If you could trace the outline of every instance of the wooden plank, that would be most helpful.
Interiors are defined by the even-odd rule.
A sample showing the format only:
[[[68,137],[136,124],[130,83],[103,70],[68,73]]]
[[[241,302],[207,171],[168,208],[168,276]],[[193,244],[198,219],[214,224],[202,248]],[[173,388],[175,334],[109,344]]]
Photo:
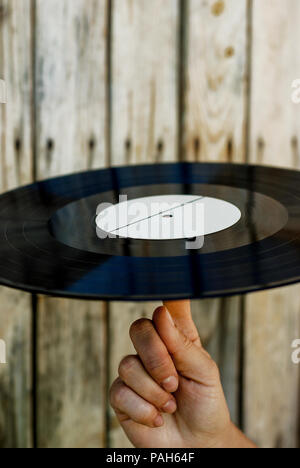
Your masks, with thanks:
[[[53,0],[45,2],[37,0],[36,42],[37,46],[36,67],[36,93],[38,116],[37,126],[38,142],[38,176],[42,178],[49,175],[64,174],[105,165],[107,160],[106,115],[106,69],[107,1],[90,0],[86,3],[82,0],[66,1]]]
[[[298,447],[299,410],[298,400],[299,394],[299,367],[291,363],[291,342],[300,336],[300,324],[298,300],[300,287],[290,287],[270,292],[248,296],[246,313],[245,400],[245,427],[248,434],[262,447]],[[278,0],[255,0],[253,6],[253,19],[252,72],[250,156],[251,162],[291,167],[299,167],[299,155],[298,146],[300,127],[300,107],[292,102],[292,82],[299,77],[300,59],[294,48],[300,38],[300,6],[298,0],[289,0],[285,2]]]
[[[40,299],[39,304],[38,327],[38,404],[37,413],[38,417],[37,436],[38,446],[42,448],[102,448],[105,444],[106,439],[105,428],[105,391],[106,387],[105,368],[106,333],[104,307],[99,303],[90,303],[81,301],[51,300]]]
[[[170,0],[154,0],[150,2],[146,0],[135,2],[131,0],[115,0],[113,4],[113,24],[112,79],[113,98],[112,105],[113,112],[112,131],[112,164],[131,164],[159,161],[174,161],[177,156],[177,61],[178,1]]]
[[[107,134],[106,71],[107,1],[89,0],[54,0],[50,1],[36,0],[36,78],[38,177],[42,178],[106,165],[107,157]],[[82,302],[40,298],[38,305],[38,352],[37,441],[39,447],[73,448],[102,447],[105,443],[105,398],[106,394],[105,343],[105,307],[102,303],[89,304]]]
[[[179,25],[179,2],[174,0],[141,0],[137,1],[125,0],[115,0],[113,4],[112,59],[112,111],[112,161],[113,165],[142,163],[177,160],[177,123],[178,119],[177,102],[177,45]],[[157,304],[121,304],[110,304],[110,379],[115,380],[117,373],[118,363],[122,357],[133,352],[130,342],[128,331],[131,323],[142,316],[151,316]],[[110,429],[110,443],[112,447],[128,447],[129,443],[119,426],[113,412],[111,412]]]
[[[0,104],[2,104],[6,103],[6,85],[4,80],[2,79],[0,79]]]
[[[0,10],[0,77],[6,81],[7,86],[7,105],[0,104],[0,191],[4,192],[21,184],[29,183],[32,179],[31,118],[31,71],[32,67],[31,58],[31,0],[2,0]],[[0,338],[6,342],[6,355],[7,364],[0,366],[0,448],[28,448],[32,446],[31,414],[31,398],[32,380],[31,357],[31,299],[30,295],[1,288],[0,293],[1,304],[0,315]]]
[[[246,74],[247,70],[247,2],[234,0],[222,1],[208,1],[190,0],[187,9],[187,59],[184,132],[184,157],[191,161],[209,161],[214,162],[223,161],[244,162],[246,157],[246,143],[245,134],[247,110]],[[239,424],[240,374],[240,363],[241,298],[235,297],[223,301],[213,300],[195,302],[192,307],[194,317],[204,344],[220,367],[223,384],[233,420]]]
[[[197,161],[231,161],[238,162],[245,161],[246,87],[247,55],[247,0],[208,1],[190,0],[188,4],[188,42],[187,49],[188,57],[187,61],[186,94],[185,102],[186,106],[184,143],[185,155],[188,160]]]

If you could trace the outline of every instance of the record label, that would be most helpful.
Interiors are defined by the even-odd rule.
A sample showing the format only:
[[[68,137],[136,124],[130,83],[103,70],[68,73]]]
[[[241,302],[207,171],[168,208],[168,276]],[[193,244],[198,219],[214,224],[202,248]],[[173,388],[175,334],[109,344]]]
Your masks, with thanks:
[[[127,197],[118,204],[105,208],[100,205],[98,209],[99,214],[96,219],[96,223],[101,232],[110,237],[120,237],[129,239],[152,240],[165,240],[188,239],[204,236],[222,231],[236,224],[241,218],[241,211],[231,203],[210,197],[185,195],[161,195],[136,199],[128,201]]]

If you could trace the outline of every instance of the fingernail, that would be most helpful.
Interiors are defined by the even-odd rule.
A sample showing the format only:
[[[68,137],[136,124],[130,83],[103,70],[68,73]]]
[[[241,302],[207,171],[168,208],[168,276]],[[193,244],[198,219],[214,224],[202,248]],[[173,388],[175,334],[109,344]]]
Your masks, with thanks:
[[[169,400],[162,408],[163,411],[171,414],[175,412],[177,408],[176,402],[173,400]]]
[[[176,377],[172,376],[170,376],[162,382],[162,385],[166,391],[172,393],[176,391],[178,386],[178,382]]]
[[[171,315],[167,308],[165,308],[168,319],[170,323],[170,325],[174,327],[175,325],[175,324]]]
[[[164,421],[161,415],[159,415],[155,418],[154,422],[154,426],[157,427],[162,427],[164,425]]]

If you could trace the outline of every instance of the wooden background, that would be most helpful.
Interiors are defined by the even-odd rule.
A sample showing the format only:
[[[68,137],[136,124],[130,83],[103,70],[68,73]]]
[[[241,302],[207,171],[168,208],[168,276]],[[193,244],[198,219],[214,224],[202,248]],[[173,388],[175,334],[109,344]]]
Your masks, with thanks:
[[[0,190],[4,191],[32,181],[75,171],[112,165],[181,160],[250,162],[300,168],[300,107],[291,102],[291,81],[300,77],[300,1],[293,0],[0,0],[0,77],[7,82],[7,105],[0,105]],[[124,447],[128,444],[107,404],[109,383],[114,379],[120,358],[131,351],[128,335],[129,324],[138,317],[150,315],[155,305],[89,303],[39,297],[0,288],[0,337],[7,342],[7,364],[0,367],[0,447]],[[193,304],[195,318],[205,345],[219,364],[233,419],[262,447],[299,447],[299,367],[291,363],[291,342],[300,336],[299,286],[280,290],[221,300],[210,300]]]

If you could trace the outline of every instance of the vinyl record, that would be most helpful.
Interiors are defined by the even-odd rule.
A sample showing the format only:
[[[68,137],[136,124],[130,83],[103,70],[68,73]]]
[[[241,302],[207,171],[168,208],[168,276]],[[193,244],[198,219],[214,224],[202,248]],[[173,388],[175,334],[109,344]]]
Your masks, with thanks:
[[[41,182],[4,194],[0,198],[0,284],[35,293],[72,298],[135,301],[205,298],[240,294],[295,283],[300,280],[300,172],[281,169],[231,164],[181,163],[113,168],[71,175]]]

